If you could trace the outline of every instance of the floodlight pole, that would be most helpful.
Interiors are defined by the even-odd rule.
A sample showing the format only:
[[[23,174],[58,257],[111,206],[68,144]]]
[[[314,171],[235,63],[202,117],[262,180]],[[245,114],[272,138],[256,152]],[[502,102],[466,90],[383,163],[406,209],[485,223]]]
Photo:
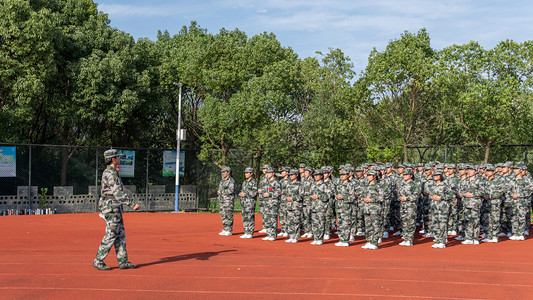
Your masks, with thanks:
[[[177,138],[177,149],[176,160],[175,183],[175,208],[174,212],[179,212],[179,188],[180,166],[180,153],[181,131],[181,109],[182,87],[182,83],[173,83],[179,87],[178,116],[178,126],[176,134]]]

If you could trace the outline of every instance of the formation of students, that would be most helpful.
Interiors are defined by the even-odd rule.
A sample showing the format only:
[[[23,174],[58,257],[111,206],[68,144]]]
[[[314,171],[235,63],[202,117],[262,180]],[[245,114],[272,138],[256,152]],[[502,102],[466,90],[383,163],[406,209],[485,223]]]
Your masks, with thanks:
[[[401,246],[413,246],[417,225],[424,237],[434,238],[433,248],[445,248],[449,238],[454,238],[465,244],[479,245],[480,242],[497,243],[500,237],[507,237],[511,240],[524,240],[529,233],[533,188],[533,180],[524,163],[505,162],[494,165],[490,164],[443,164],[436,161],[423,164],[403,164],[395,167],[389,163],[381,165],[368,163],[357,167],[347,164],[339,167],[339,178],[333,176],[334,168],[330,166],[314,169],[302,163],[297,170],[286,167],[280,168],[279,181],[273,167],[266,165],[262,167],[263,175],[258,183],[254,180],[253,168],[245,168],[245,179],[237,196],[241,203],[244,234],[240,238],[252,238],[255,228],[255,202],[259,200],[263,228],[259,232],[267,234],[262,240],[275,241],[277,237],[287,237],[286,243],[297,243],[300,238],[313,238],[312,245],[322,245],[336,230],[339,240],[334,246],[348,247],[356,236],[365,236],[367,243],[361,248],[376,250],[383,239],[389,238],[389,232],[404,237]],[[233,213],[236,189],[229,166],[222,169],[222,179],[217,190],[223,229],[220,235],[232,236]],[[278,216],[281,229],[278,233]]]

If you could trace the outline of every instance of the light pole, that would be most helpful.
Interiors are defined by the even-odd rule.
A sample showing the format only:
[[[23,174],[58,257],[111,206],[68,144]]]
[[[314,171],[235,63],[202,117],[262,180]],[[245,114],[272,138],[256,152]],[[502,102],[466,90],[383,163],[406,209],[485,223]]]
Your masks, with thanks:
[[[180,152],[181,130],[181,109],[182,87],[182,83],[173,83],[179,87],[178,121],[178,126],[176,134],[177,138],[177,145],[176,164],[176,168],[175,175],[176,173],[175,182],[175,212],[179,212],[179,188],[180,166]]]

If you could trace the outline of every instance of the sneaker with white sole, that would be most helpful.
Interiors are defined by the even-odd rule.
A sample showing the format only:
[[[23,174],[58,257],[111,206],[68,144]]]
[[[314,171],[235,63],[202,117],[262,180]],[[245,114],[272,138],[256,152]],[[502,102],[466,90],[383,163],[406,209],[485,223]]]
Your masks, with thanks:
[[[502,232],[498,234],[498,237],[507,237],[507,234],[503,232]]]
[[[523,241],[525,240],[525,237],[523,236],[517,236],[516,240]]]
[[[474,244],[474,241],[472,240],[463,240],[465,241],[461,242],[461,244],[469,245]]]
[[[350,237],[349,241],[351,242],[355,241],[355,237],[351,236],[353,237]]]
[[[266,229],[263,229],[258,232],[260,233],[266,233]]]
[[[276,235],[279,237],[283,237],[284,236],[283,233],[281,233],[281,232]]]
[[[292,239],[288,239],[284,241],[287,243],[292,243]]]
[[[242,239],[249,238],[247,236],[249,235],[246,234],[244,234],[239,237]]]
[[[317,241],[314,240],[309,244],[314,245],[315,245]]]
[[[398,244],[401,246],[406,246],[407,241],[406,243],[406,241],[403,241]]]
[[[383,238],[389,238],[389,233],[388,232],[384,232],[383,234]]]
[[[365,236],[365,233],[360,231],[359,230],[356,234],[356,236]]]
[[[323,237],[324,240],[329,240],[330,239],[330,235],[324,235],[324,239]]]
[[[464,239],[464,237],[460,235],[456,237],[455,236],[455,240],[463,241]]]
[[[508,238],[511,240],[517,240],[515,239],[519,236],[513,235]]]
[[[479,240],[474,240],[473,243],[475,245],[479,245],[480,244]]]
[[[283,237],[287,237],[290,235],[288,233],[284,232],[283,235]]]
[[[367,249],[372,250],[377,250],[378,248],[378,246],[376,245],[370,244]]]
[[[425,234],[427,232],[423,229],[422,229],[418,232],[421,234]]]
[[[454,230],[450,231],[449,230],[448,235],[457,235],[457,232]]]
[[[335,244],[335,246],[342,247],[349,247],[349,243],[341,242],[339,242]]]
[[[402,234],[402,232],[400,231],[396,231],[398,232],[393,233],[393,236],[398,236]]]
[[[446,247],[444,243],[438,243],[440,244],[436,244],[436,248],[441,249],[447,248]]]
[[[316,241],[315,245],[323,245],[323,241],[321,240],[317,240],[319,241]]]
[[[378,242],[379,243],[377,244],[382,243],[382,238],[379,238]]]
[[[292,242],[290,242],[294,244],[299,242],[298,241],[297,239],[292,239]]]
[[[370,244],[368,241],[366,244],[361,247],[361,248],[365,249],[369,249],[367,248],[371,245]]]

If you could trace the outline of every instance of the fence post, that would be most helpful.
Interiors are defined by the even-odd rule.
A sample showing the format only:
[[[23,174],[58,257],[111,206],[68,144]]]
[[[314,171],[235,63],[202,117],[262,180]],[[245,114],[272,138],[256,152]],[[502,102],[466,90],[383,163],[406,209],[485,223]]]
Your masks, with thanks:
[[[445,163],[447,163],[447,146],[445,146]]]
[[[524,161],[527,166],[528,161],[527,158],[527,146],[524,146],[524,151],[525,149],[524,156]]]
[[[32,190],[31,185],[31,177],[32,169],[31,171],[32,163],[31,165],[32,157],[32,147],[33,146],[29,145],[29,152],[28,171],[28,186],[29,190],[28,191],[29,209],[31,209],[32,206],[31,205],[32,200],[31,193]]]
[[[146,173],[145,196],[145,208],[147,211],[148,207],[148,197],[149,179],[149,152],[150,152],[147,148],[146,163]]]

